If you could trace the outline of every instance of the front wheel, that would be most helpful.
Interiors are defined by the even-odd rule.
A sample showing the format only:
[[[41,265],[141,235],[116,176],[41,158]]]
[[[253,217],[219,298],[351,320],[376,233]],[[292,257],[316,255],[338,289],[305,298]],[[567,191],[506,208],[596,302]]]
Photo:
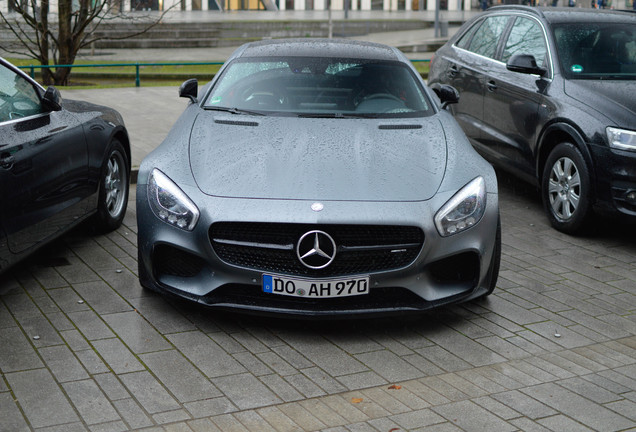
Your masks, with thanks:
[[[114,139],[110,144],[106,159],[104,160],[101,172],[97,212],[95,216],[95,224],[97,229],[104,232],[108,232],[116,229],[121,225],[126,212],[129,192],[129,166],[128,157],[122,145],[118,140]]]
[[[554,148],[548,157],[543,172],[541,192],[545,210],[552,226],[558,230],[570,234],[574,234],[583,230],[591,216],[591,190],[589,169],[579,149],[570,143],[561,143]]]

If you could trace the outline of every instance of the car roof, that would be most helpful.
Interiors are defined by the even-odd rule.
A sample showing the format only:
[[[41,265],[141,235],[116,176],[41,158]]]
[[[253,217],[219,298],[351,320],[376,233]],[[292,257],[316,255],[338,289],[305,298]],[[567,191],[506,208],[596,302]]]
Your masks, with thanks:
[[[550,24],[557,23],[580,22],[625,22],[636,23],[636,12],[628,10],[617,10],[585,8],[553,7],[536,7],[513,5],[503,5],[489,8],[488,12],[501,12],[505,11],[518,12],[523,12],[536,15],[544,19]]]
[[[367,59],[391,61],[404,61],[396,49],[382,44],[344,39],[310,39],[279,39],[259,41],[246,44],[238,57],[311,57]]]

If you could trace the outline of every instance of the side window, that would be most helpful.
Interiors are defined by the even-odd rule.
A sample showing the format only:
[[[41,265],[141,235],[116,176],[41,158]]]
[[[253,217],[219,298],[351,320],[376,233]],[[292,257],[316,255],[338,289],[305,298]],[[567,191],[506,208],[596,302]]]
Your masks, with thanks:
[[[1,65],[0,66],[0,122],[4,122],[34,115],[42,112],[41,102],[38,94],[33,84],[13,71]]]
[[[484,21],[480,21],[476,23],[467,31],[461,37],[456,44],[456,46],[457,46],[464,49],[468,49],[468,45],[470,44],[471,40],[472,37],[475,32],[480,26],[483,22]]]
[[[496,16],[487,18],[475,33],[471,40],[470,45],[468,49],[473,52],[489,58],[494,58],[499,40],[504,30],[509,19],[509,16]]]
[[[534,56],[538,66],[543,66],[546,60],[546,54],[547,50],[544,35],[539,23],[531,19],[518,17],[515,22],[512,28],[504,49],[503,54],[502,61],[506,63],[513,54],[529,54]]]

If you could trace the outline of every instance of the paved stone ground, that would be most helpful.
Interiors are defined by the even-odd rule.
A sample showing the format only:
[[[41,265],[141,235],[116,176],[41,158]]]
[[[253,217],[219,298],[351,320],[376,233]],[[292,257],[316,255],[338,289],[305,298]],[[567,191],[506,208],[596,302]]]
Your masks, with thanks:
[[[123,228],[106,236],[92,236],[88,228],[77,229],[0,279],[0,431],[8,431],[248,431],[518,431],[636,431],[636,229],[604,219],[589,237],[566,237],[547,226],[537,195],[528,187],[501,174],[500,184],[503,237],[503,262],[497,291],[486,300],[442,309],[411,319],[316,322],[278,320],[219,313],[144,291],[136,278],[136,223],[133,196]]]

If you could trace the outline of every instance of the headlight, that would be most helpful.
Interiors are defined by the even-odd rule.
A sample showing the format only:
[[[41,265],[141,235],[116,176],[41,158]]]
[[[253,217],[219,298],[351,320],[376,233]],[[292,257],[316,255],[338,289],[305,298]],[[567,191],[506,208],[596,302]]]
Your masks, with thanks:
[[[485,211],[486,205],[486,193],[485,182],[482,177],[477,177],[465,186],[448,201],[442,207],[437,213],[434,218],[437,229],[441,236],[446,237],[463,231],[473,226],[480,221]]]
[[[153,169],[150,175],[148,183],[148,198],[150,206],[156,216],[167,223],[182,229],[190,231],[195,227],[199,217],[199,211],[197,207],[177,185],[158,169]]]
[[[607,127],[606,131],[610,147],[622,150],[632,151],[636,151],[636,132],[632,131],[615,128],[611,127]]]

